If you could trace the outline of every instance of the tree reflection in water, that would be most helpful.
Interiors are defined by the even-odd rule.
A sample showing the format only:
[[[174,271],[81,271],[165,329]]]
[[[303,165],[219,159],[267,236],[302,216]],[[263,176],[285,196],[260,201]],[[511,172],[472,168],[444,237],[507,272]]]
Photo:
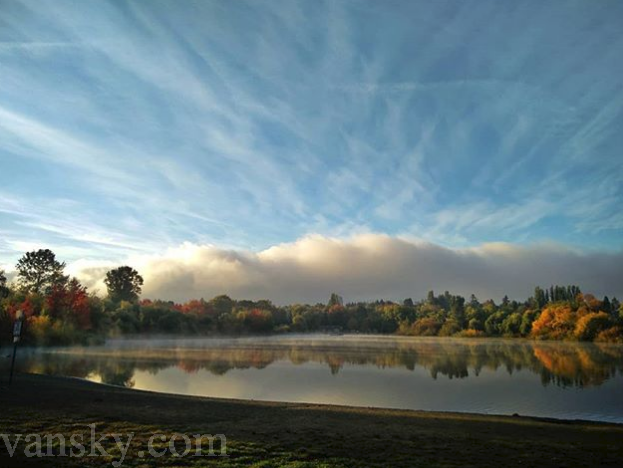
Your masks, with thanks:
[[[540,376],[544,385],[583,387],[597,386],[623,372],[623,346],[618,345],[520,341],[516,340],[400,339],[365,337],[305,337],[297,339],[280,337],[275,339],[206,340],[172,340],[112,342],[103,347],[32,351],[23,354],[21,364],[23,371],[98,379],[105,383],[128,387],[134,386],[133,376],[136,371],[145,371],[155,374],[164,369],[175,366],[187,373],[195,373],[203,369],[217,375],[223,375],[233,369],[262,369],[277,361],[283,361],[298,365],[309,363],[325,364],[332,374],[338,374],[345,365],[370,365],[382,368],[405,368],[412,371],[419,367],[426,369],[434,380],[441,376],[452,379],[476,378],[483,369],[496,370],[503,369],[510,374],[522,370],[528,370]]]

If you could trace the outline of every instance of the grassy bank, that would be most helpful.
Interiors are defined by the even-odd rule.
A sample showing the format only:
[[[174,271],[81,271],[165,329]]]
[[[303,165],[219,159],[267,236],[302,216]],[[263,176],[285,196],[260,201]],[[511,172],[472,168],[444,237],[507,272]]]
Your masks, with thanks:
[[[582,422],[567,422],[518,417],[504,417],[356,408],[301,404],[266,403],[168,395],[99,385],[80,380],[20,374],[10,389],[4,383],[0,392],[0,434],[14,434],[89,433],[87,425],[96,423],[98,433],[137,433],[122,466],[133,466],[312,467],[358,467],[381,466],[403,467],[434,466],[488,467],[511,466],[619,466],[623,458],[623,426]],[[170,435],[177,433],[226,434],[228,458],[203,458],[199,457],[144,459],[136,455],[154,432]],[[108,466],[119,457],[53,458],[26,458],[23,454],[24,444],[18,446],[15,457],[9,458],[4,443],[0,440],[0,466]]]

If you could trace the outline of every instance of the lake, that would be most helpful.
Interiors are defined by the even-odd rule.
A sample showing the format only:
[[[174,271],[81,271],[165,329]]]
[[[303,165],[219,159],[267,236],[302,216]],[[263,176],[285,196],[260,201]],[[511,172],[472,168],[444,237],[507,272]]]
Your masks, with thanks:
[[[606,421],[623,423],[623,345],[617,345],[489,339],[424,338],[354,335],[282,335],[257,338],[143,339],[109,340],[104,346],[48,349],[20,349],[18,367],[19,371],[79,377],[98,382],[161,392],[205,396],[262,400],[320,403],[408,409],[533,416]],[[9,359],[5,347],[2,358],[2,379],[6,380]]]

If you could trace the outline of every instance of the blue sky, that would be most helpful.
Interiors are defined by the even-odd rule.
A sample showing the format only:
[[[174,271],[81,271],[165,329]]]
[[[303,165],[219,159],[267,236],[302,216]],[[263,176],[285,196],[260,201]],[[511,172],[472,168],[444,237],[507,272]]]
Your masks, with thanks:
[[[0,264],[11,266],[24,251],[41,246],[51,247],[64,259],[116,260],[132,255],[155,253],[185,243],[256,252],[314,234],[337,238],[372,232],[398,238],[421,239],[450,248],[467,248],[498,241],[522,246],[552,242],[584,250],[618,252],[623,244],[623,2],[617,1],[287,1],[134,1],[0,0]]]

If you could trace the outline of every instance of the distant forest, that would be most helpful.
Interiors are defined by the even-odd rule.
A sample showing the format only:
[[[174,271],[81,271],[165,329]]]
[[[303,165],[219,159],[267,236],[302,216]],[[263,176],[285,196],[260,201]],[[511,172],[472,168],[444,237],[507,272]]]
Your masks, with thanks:
[[[278,306],[267,300],[236,300],[222,294],[209,300],[191,300],[185,303],[140,298],[143,279],[137,271],[127,265],[110,270],[106,275],[107,296],[102,298],[90,292],[75,278],[64,275],[65,263],[58,261],[52,251],[44,249],[26,253],[16,264],[17,278],[9,284],[4,271],[0,270],[0,344],[12,343],[12,326],[19,311],[23,311],[24,321],[22,341],[28,344],[45,346],[100,343],[107,337],[143,334],[228,335],[322,332],[371,333],[430,336],[487,337],[521,337],[537,339],[613,342],[623,343],[623,307],[616,298],[597,298],[575,286],[536,287],[533,296],[521,302],[504,298],[499,304],[490,299],[482,301],[472,295],[468,298],[446,292],[437,296],[432,290],[425,299],[418,301],[408,298],[401,302],[381,300],[370,302],[345,303],[337,293],[330,294],[327,303]]]

